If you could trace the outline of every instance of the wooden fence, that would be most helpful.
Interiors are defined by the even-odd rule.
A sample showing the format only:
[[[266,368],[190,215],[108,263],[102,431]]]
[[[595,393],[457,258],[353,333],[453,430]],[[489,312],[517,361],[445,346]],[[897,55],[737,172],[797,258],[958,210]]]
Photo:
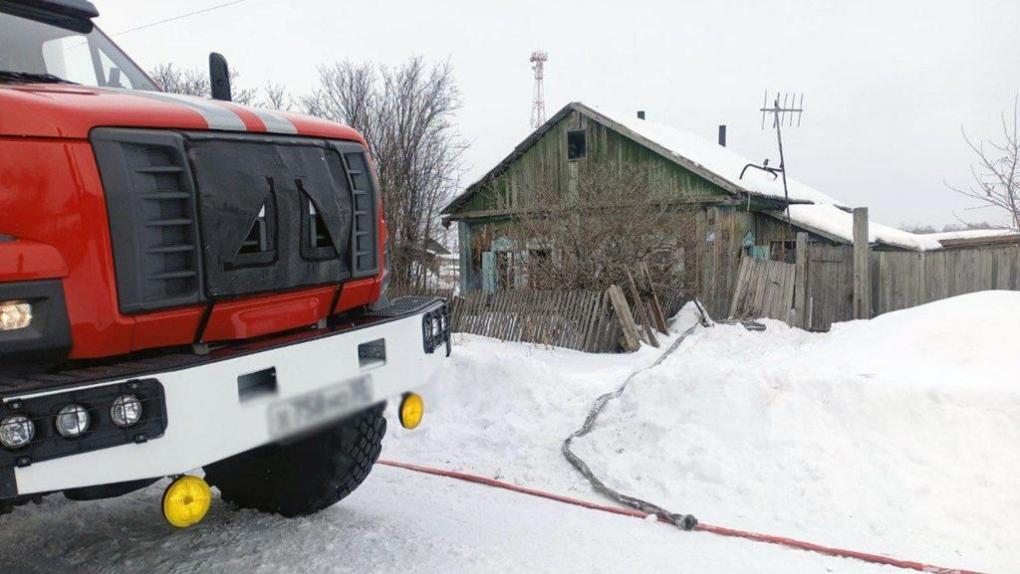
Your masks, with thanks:
[[[582,350],[603,351],[607,344],[599,344],[598,329],[601,309],[604,298],[602,293],[585,291],[510,290],[493,293],[472,292],[464,296],[454,297],[451,302],[452,329],[456,332],[470,333],[492,337],[507,341],[524,341]],[[608,333],[604,339],[610,339]]]
[[[728,317],[738,319],[766,317],[782,320],[792,325],[816,331],[826,331],[835,323],[854,319],[854,248],[850,246],[809,243],[804,239],[799,242],[796,265],[744,257],[739,270]],[[867,254],[870,290],[861,317],[870,317],[958,295],[985,290],[1020,290],[1020,246],[1012,246],[920,252],[890,251],[873,251]]]
[[[622,329],[607,292],[587,291],[526,290],[520,289],[489,293],[474,291],[464,295],[456,295],[449,291],[405,289],[390,293],[391,297],[409,296],[433,296],[447,299],[450,309],[452,331],[473,334],[517,342],[530,342],[590,352],[617,352],[621,350]]]
[[[985,290],[1020,290],[1020,246],[1013,246],[919,252],[893,251],[872,251],[868,256],[870,271],[870,297],[863,316],[870,317],[935,301],[958,295]],[[817,331],[827,331],[833,323],[854,319],[854,259],[852,246],[808,244],[805,266],[806,279],[796,283],[804,286],[804,301],[797,300],[791,324]]]
[[[438,296],[448,300],[451,316],[451,327],[454,332],[468,333],[491,337],[506,341],[530,342],[568,348],[588,352],[613,352],[636,349],[642,341],[658,346],[656,331],[662,333],[665,328],[663,313],[667,311],[672,315],[689,300],[689,294],[679,293],[666,297],[660,309],[646,282],[636,281],[627,290],[614,286],[604,292],[596,291],[512,290],[489,293],[476,291],[463,295],[456,295],[449,291],[423,290],[394,290],[389,296]]]
[[[872,310],[875,315],[910,307],[958,295],[985,290],[1020,290],[1020,246],[921,252],[875,252],[871,253]]]
[[[806,277],[796,284],[803,286],[804,300],[797,302],[792,324],[811,330],[827,331],[832,323],[845,321],[853,319],[853,247],[845,246],[808,243],[806,251],[806,267],[802,264]]]

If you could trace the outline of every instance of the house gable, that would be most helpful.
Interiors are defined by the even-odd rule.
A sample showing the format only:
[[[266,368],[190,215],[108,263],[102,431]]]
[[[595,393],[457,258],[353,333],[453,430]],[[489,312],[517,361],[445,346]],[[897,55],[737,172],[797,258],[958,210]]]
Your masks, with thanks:
[[[444,211],[447,220],[507,217],[507,210],[527,204],[526,199],[519,196],[537,185],[552,185],[562,193],[568,193],[577,180],[578,171],[587,162],[649,169],[652,185],[667,191],[678,200],[711,203],[734,202],[734,189],[723,181],[714,182],[710,173],[700,174],[683,166],[652,142],[642,141],[633,134],[625,135],[626,129],[580,104],[570,104],[515,148],[514,152],[452,202]],[[568,141],[572,133],[584,133],[584,158],[569,159]],[[778,208],[774,201],[768,203],[756,198],[752,201],[760,207]]]

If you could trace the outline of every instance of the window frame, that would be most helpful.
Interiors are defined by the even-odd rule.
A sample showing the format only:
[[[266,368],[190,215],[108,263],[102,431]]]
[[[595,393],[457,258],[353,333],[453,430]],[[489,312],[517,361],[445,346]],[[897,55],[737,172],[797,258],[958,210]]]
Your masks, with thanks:
[[[587,153],[588,149],[587,142],[587,130],[583,128],[579,129],[567,130],[567,161],[579,161],[587,158]],[[581,154],[573,157],[572,158],[571,153],[572,148],[571,143],[571,138],[579,134],[582,136]]]

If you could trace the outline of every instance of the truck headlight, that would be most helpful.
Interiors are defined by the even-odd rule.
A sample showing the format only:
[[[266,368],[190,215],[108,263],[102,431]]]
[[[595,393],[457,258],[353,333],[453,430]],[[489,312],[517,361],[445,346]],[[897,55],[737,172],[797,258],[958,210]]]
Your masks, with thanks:
[[[16,415],[0,420],[0,444],[9,449],[17,449],[28,445],[34,437],[35,430],[34,423],[24,415]]]
[[[77,404],[72,404],[64,407],[59,410],[55,420],[56,431],[65,438],[77,438],[88,430],[90,423],[90,417],[85,407]]]
[[[129,427],[139,422],[142,414],[142,405],[140,400],[134,395],[123,395],[116,398],[111,407],[110,412],[111,419],[119,427],[124,428]]]
[[[12,331],[27,328],[32,323],[32,307],[30,303],[23,301],[5,301],[0,303],[0,331]]]

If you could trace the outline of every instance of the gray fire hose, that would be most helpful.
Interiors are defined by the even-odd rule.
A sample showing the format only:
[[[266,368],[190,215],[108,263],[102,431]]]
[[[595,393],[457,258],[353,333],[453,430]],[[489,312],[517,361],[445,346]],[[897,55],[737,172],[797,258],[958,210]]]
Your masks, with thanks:
[[[594,474],[589,465],[571,450],[573,440],[587,435],[593,428],[598,417],[608,402],[621,396],[631,381],[638,375],[656,367],[677,350],[685,339],[699,326],[711,327],[711,323],[699,302],[695,300],[695,304],[701,317],[700,325],[694,325],[682,333],[652,364],[637,370],[630,374],[616,390],[602,395],[597,398],[590,409],[582,427],[569,436],[563,443],[562,450],[565,457],[591,484],[596,491],[624,505],[646,513],[653,514],[683,530],[692,530],[697,526],[697,520],[693,515],[687,514],[675,513],[650,502],[624,494],[608,486]]]

